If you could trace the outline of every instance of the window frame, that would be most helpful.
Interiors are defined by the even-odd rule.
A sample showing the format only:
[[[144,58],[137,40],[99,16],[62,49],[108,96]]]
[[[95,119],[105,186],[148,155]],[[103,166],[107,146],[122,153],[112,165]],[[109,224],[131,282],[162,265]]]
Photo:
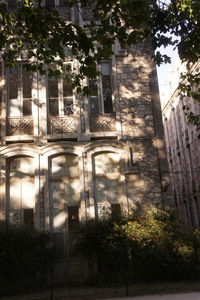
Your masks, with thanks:
[[[34,77],[34,73],[32,72],[29,73],[32,74],[32,82],[30,91],[31,97],[32,98],[26,98],[23,93],[25,88],[24,86],[24,82],[23,78],[24,74],[23,69],[26,73],[26,69],[23,66],[23,64],[27,64],[27,62],[25,61],[19,61],[16,67],[12,68],[7,67],[6,70],[7,85],[6,89],[7,93],[7,116],[12,117],[32,117],[33,115],[33,95]],[[10,98],[10,69],[16,69],[17,74],[16,85],[17,93],[17,97],[15,98]],[[31,113],[25,114],[24,112],[24,108],[25,108],[24,104],[26,100],[30,101],[31,104],[29,110],[30,108]],[[16,107],[17,111],[16,115],[12,113],[12,106],[13,101],[16,101]]]
[[[114,96],[113,91],[113,87],[112,68],[112,61],[102,61],[101,63],[97,65],[97,71],[101,72],[102,73],[99,78],[95,79],[88,79],[87,84],[88,82],[88,86],[90,89],[90,80],[94,82],[96,82],[97,88],[97,96],[90,95],[88,99],[89,103],[89,113],[92,114],[107,114],[111,113],[111,114],[115,113]],[[103,77],[104,75],[102,71],[102,64],[108,64],[109,74],[104,76],[109,76],[110,78],[111,97],[112,111],[109,112],[105,112],[104,94],[103,87]],[[92,112],[91,106],[91,102],[95,97],[97,100],[98,107],[97,111],[99,112]]]
[[[75,95],[73,88],[72,91],[72,95],[68,96],[64,96],[63,94],[64,88],[63,89],[64,83],[64,78],[63,76],[57,79],[52,77],[54,79],[52,80],[57,80],[58,96],[57,98],[53,97],[50,98],[49,95],[49,78],[47,74],[46,79],[46,89],[47,107],[47,112],[48,116],[57,117],[62,117],[73,116],[77,114],[76,110]],[[65,111],[64,105],[65,99],[72,99],[72,103],[73,107],[72,109],[73,113],[65,114],[64,109]],[[57,107],[58,113],[56,114],[52,114],[52,112],[50,112],[50,99],[57,99],[57,103],[58,109]],[[73,73],[73,63],[71,62],[66,62],[65,65],[69,65],[71,66],[71,70]],[[58,65],[56,62],[55,63],[58,67]]]

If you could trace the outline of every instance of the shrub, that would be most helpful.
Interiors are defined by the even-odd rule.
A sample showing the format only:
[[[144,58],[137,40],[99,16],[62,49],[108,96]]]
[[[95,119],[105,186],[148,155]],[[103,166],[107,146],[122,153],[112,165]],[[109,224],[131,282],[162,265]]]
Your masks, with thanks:
[[[79,248],[86,257],[91,260],[95,259],[98,265],[98,278],[102,279],[107,282],[110,281],[132,281],[175,280],[194,279],[199,278],[200,273],[199,269],[200,255],[200,232],[196,230],[195,232],[187,232],[179,225],[178,221],[172,213],[153,209],[140,216],[132,215],[129,219],[122,218],[117,223],[109,219],[105,219],[97,221],[89,221],[82,225],[80,236]]]
[[[52,258],[52,253],[48,247],[49,239],[49,234],[24,227],[7,226],[5,223],[0,223],[0,290],[0,294],[10,293],[18,291],[23,291],[34,288],[38,285],[43,286],[45,283],[45,278],[48,268],[49,263]]]

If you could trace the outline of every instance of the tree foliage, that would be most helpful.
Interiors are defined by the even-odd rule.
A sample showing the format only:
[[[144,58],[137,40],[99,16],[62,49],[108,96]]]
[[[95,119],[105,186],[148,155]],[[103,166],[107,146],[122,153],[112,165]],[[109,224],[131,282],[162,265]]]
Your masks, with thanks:
[[[81,81],[85,76],[94,78],[99,75],[95,68],[96,63],[108,58],[112,55],[114,40],[118,40],[123,47],[139,43],[146,39],[150,40],[155,51],[154,59],[157,64],[166,63],[170,62],[170,58],[167,54],[160,54],[159,47],[171,45],[177,48],[181,61],[187,63],[187,73],[183,79],[180,88],[183,95],[192,96],[199,103],[199,71],[191,72],[191,66],[198,62],[200,54],[200,4],[199,0],[111,0],[98,0],[94,1],[88,0],[67,0],[67,5],[75,7],[84,22],[84,26],[64,21],[62,17],[58,12],[56,8],[50,8],[42,5],[42,0],[22,0],[15,11],[9,10],[5,4],[0,4],[0,21],[1,25],[0,36],[0,51],[3,51],[3,58],[8,65],[13,65],[18,57],[22,57],[25,50],[28,59],[32,62],[28,67],[34,70],[39,70],[41,74],[48,72],[59,77],[60,71],[54,71],[51,67],[56,58],[60,58],[59,62],[61,71],[67,67],[62,63],[67,56],[71,56],[77,60],[79,66],[72,75],[67,69],[69,79],[78,90],[79,93],[82,89]],[[82,9],[87,9],[88,7],[92,13],[93,17],[86,20],[81,15]],[[191,93],[191,86],[193,83],[197,89]],[[86,86],[84,91],[88,92]]]

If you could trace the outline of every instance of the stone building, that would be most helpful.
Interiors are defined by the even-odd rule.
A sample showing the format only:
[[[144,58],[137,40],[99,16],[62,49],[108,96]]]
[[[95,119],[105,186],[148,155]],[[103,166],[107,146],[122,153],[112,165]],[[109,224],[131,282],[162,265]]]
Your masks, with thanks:
[[[1,62],[1,134],[0,157],[1,175],[0,196],[0,218],[11,223],[33,226],[38,229],[52,232],[55,241],[61,251],[59,271],[57,275],[60,280],[78,280],[84,277],[85,267],[77,256],[74,256],[71,250],[78,233],[78,223],[91,218],[98,218],[106,214],[114,216],[123,210],[127,214],[133,209],[142,209],[154,205],[162,207],[165,203],[165,180],[164,176],[167,169],[163,139],[162,122],[155,67],[151,59],[152,52],[148,41],[136,46],[123,49],[116,43],[113,55],[109,61],[103,61],[98,67],[102,74],[98,81],[85,79],[92,92],[91,96],[84,97],[75,93],[65,79],[48,78],[37,73],[30,73],[23,68],[24,61],[19,61],[18,66],[14,68],[7,68]],[[73,9],[66,9],[66,17],[83,22],[75,14]],[[66,62],[72,69],[78,66],[75,58],[69,56]],[[47,4],[52,5],[52,1],[48,0]]]
[[[179,81],[180,73],[184,71],[184,67],[179,61],[170,73],[163,88],[163,95],[161,95],[161,102],[165,136],[170,175],[171,179],[172,197],[172,203],[177,209],[182,222],[188,227],[200,227],[200,159],[199,161],[200,153],[200,128],[192,125],[188,125],[187,119],[183,107],[185,105],[190,106],[192,112],[196,114],[200,114],[200,106],[193,99],[186,97],[181,97],[177,89]],[[197,64],[194,69],[199,67]]]

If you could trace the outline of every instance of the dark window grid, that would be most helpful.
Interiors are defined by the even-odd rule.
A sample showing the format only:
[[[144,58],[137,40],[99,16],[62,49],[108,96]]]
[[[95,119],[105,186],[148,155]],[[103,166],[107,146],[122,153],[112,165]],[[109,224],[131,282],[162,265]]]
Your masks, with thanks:
[[[19,106],[20,115],[24,116],[28,116],[32,115],[32,90],[33,74],[30,72],[26,71],[23,67],[23,63],[19,63],[19,65],[15,68],[9,68],[8,71],[8,99],[11,100],[16,100],[16,105],[20,105]],[[9,102],[8,105],[12,105]]]
[[[88,84],[91,92],[91,96],[89,97],[90,107],[90,112],[93,114],[102,113],[100,112],[107,113],[113,113],[112,89],[112,85],[111,74],[107,75],[102,75],[100,79],[101,80],[91,79],[89,80]]]
[[[73,94],[73,90],[71,84],[68,83],[66,79],[65,79],[48,78],[48,88],[49,108],[49,114],[53,116],[64,115],[69,115],[74,114]]]

